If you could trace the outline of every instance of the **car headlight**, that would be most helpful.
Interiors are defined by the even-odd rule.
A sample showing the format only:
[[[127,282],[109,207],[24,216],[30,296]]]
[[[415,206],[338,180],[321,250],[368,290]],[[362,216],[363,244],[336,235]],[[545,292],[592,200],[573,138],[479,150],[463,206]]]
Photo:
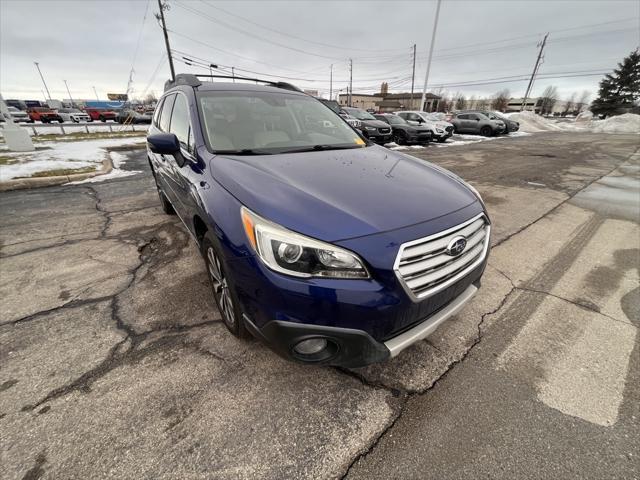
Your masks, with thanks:
[[[444,130],[439,128],[436,128],[436,132],[441,134],[444,133]]]
[[[249,241],[261,260],[270,268],[276,271],[297,277],[354,278],[368,278],[369,274],[363,263],[358,256],[337,246],[310,238],[287,229],[260,217],[246,208],[241,207],[241,216],[244,229]]]
[[[375,127],[365,126],[365,129],[369,131],[375,131],[376,129]]]

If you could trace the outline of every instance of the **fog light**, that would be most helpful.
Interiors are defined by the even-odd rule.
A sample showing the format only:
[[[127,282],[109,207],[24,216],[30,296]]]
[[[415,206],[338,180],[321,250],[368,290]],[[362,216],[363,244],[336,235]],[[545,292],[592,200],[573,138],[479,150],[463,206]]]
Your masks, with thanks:
[[[327,347],[327,340],[323,338],[312,338],[299,342],[294,348],[295,352],[302,355],[313,355],[319,353]]]

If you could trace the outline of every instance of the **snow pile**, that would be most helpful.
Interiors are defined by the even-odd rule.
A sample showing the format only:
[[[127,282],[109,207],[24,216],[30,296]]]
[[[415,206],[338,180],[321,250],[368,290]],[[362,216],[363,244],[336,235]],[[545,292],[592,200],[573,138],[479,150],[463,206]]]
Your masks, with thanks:
[[[78,169],[93,166],[99,170],[105,157],[105,148],[139,143],[139,138],[126,138],[78,141],[50,142],[38,142],[38,150],[29,153],[2,151],[2,157],[8,157],[7,165],[0,165],[0,182],[20,177],[28,177],[38,172],[42,172],[61,169]]]
[[[640,134],[640,115],[628,113],[616,116],[613,116],[601,121],[596,121],[592,123],[591,131],[595,133],[633,133]]]
[[[577,123],[584,122],[589,122],[594,119],[593,118],[593,114],[592,112],[587,110],[587,111],[582,112],[577,116],[575,120]]]
[[[522,111],[524,112],[513,113],[509,115],[509,119],[519,122],[521,131],[528,132],[560,131],[564,130],[559,125],[554,122],[534,113],[530,111]]]

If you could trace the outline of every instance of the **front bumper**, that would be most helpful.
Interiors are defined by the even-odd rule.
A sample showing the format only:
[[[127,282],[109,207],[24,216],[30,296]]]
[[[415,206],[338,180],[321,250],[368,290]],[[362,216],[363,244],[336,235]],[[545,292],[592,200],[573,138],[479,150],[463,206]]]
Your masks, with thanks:
[[[390,133],[386,134],[382,134],[375,132],[365,132],[365,136],[370,140],[377,144],[383,145],[392,141],[392,134]]]
[[[429,132],[425,132],[423,133],[419,133],[415,135],[407,137],[407,141],[410,143],[416,143],[421,144],[430,142],[432,138],[432,134]]]
[[[365,331],[356,329],[304,324],[289,321],[273,320],[259,328],[244,314],[244,322],[253,335],[267,344],[282,357],[307,363],[356,368],[383,361],[396,356],[405,349],[433,333],[440,325],[460,311],[463,307],[477,292],[480,284],[479,280],[474,284],[469,285],[463,292],[444,307],[425,320],[392,338],[382,342],[377,341]],[[302,356],[293,348],[301,341],[318,338],[324,339],[328,342],[327,353],[314,356]]]

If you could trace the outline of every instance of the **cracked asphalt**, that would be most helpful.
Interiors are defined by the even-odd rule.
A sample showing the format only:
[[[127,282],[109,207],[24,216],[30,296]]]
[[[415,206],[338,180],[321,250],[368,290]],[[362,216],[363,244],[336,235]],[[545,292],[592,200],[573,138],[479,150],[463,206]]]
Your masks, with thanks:
[[[0,193],[0,479],[111,478],[421,478],[514,478],[639,479],[640,471],[640,203],[640,143],[637,135],[543,133],[464,146],[430,147],[418,155],[452,170],[473,183],[482,193],[494,223],[491,255],[480,293],[455,317],[426,339],[386,363],[353,370],[302,366],[284,361],[256,341],[235,339],[225,330],[210,294],[204,265],[195,246],[177,218],[161,213],[143,151],[130,152],[127,167],[145,173],[106,182]]]

